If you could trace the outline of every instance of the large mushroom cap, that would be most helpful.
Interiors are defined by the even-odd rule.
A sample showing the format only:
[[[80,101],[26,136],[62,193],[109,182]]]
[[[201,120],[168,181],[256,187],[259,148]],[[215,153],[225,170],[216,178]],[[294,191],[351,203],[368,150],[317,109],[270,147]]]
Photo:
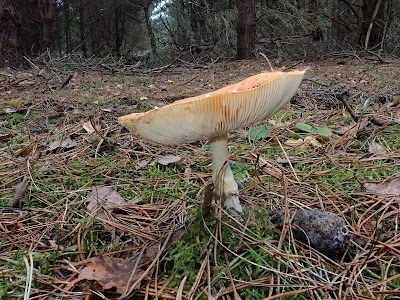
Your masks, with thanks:
[[[181,100],[157,109],[142,113],[134,113],[120,117],[119,122],[128,129],[144,139],[160,144],[170,145],[188,143],[226,134],[232,130],[255,123],[267,118],[287,104],[296,92],[306,71],[293,71],[291,72],[278,72],[262,73],[248,78],[236,84],[231,85],[207,94]]]

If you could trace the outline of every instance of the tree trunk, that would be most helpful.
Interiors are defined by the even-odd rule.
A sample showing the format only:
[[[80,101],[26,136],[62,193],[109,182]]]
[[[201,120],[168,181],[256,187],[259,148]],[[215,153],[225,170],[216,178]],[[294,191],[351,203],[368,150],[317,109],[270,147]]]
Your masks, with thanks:
[[[64,30],[65,34],[65,39],[66,53],[70,53],[72,49],[71,40],[71,31],[70,9],[70,5],[69,0],[64,0],[63,3],[64,14],[65,22],[65,26]]]
[[[83,0],[79,0],[79,21],[80,35],[81,47],[82,53],[84,57],[87,57],[87,49],[85,35],[85,31],[84,12],[84,2]]]
[[[316,0],[309,0],[309,4],[308,6],[309,12],[316,12],[316,11],[318,7],[318,1]]]
[[[157,48],[156,43],[155,36],[153,32],[151,24],[150,19],[149,7],[151,3],[152,2],[148,0],[144,0],[143,3],[143,9],[145,17],[145,22],[149,39],[150,39],[151,51],[152,56],[155,57],[157,54]]]
[[[42,45],[42,50],[44,51],[48,49],[50,47],[51,43],[51,29],[55,19],[56,11],[56,4],[55,0],[49,0],[45,1],[45,12],[43,20],[43,24]]]
[[[237,35],[237,59],[243,59],[250,58],[253,54],[255,47],[256,23],[256,0],[246,0],[244,1],[238,1],[238,12]]]
[[[374,48],[378,47],[382,41],[384,30],[384,24],[385,16],[384,7],[381,0],[363,0],[362,9],[362,22],[361,29],[360,42],[364,47],[365,49]]]
[[[23,58],[23,51],[21,42],[20,37],[20,28],[21,30],[20,21],[18,15],[17,15],[13,0],[0,0],[0,67],[4,66],[17,67],[21,65]]]
[[[210,40],[210,39],[211,38],[206,36],[206,26],[207,4],[207,0],[199,0],[195,1],[192,1],[191,8],[191,20],[190,18],[192,33],[193,33],[196,44],[199,46],[205,42],[203,41]]]

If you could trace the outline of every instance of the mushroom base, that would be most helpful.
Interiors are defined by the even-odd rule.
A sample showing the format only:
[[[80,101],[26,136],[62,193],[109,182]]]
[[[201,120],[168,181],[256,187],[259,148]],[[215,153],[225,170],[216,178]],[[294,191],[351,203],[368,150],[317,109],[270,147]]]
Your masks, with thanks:
[[[235,180],[229,163],[228,148],[228,144],[227,135],[221,135],[223,136],[216,137],[210,140],[209,142],[212,154],[212,175],[215,188],[216,195],[218,198],[222,198],[224,207],[228,210],[238,213],[242,213],[242,207],[241,207],[238,195],[239,195],[238,186]]]

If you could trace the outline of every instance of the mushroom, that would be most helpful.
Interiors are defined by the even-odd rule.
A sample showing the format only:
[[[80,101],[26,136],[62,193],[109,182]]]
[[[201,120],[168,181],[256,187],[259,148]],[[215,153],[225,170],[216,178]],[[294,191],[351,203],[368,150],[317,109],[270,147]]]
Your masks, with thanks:
[[[194,97],[183,99],[157,109],[145,112],[128,114],[119,118],[119,123],[132,132],[144,139],[158,144],[169,145],[175,145],[193,142],[201,140],[209,140],[212,158],[212,177],[215,187],[215,193],[217,197],[222,197],[224,207],[232,212],[242,213],[242,209],[239,199],[238,187],[229,164],[228,147],[228,133],[234,129],[247,126],[265,119],[284,107],[295,94],[301,82],[305,72],[296,70],[289,72],[276,72],[262,73],[248,78],[240,82],[209,93]]]

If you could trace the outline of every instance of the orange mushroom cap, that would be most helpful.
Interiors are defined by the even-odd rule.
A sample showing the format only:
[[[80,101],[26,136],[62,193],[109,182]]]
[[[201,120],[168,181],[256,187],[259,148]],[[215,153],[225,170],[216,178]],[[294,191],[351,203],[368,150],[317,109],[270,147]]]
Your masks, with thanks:
[[[119,118],[119,123],[142,138],[156,143],[168,145],[188,143],[200,140],[205,140],[226,134],[234,129],[244,127],[267,118],[287,104],[297,91],[305,72],[296,70],[289,72],[276,72],[262,73],[248,78],[240,82],[203,95],[180,100],[166,106],[146,112],[126,115]]]

